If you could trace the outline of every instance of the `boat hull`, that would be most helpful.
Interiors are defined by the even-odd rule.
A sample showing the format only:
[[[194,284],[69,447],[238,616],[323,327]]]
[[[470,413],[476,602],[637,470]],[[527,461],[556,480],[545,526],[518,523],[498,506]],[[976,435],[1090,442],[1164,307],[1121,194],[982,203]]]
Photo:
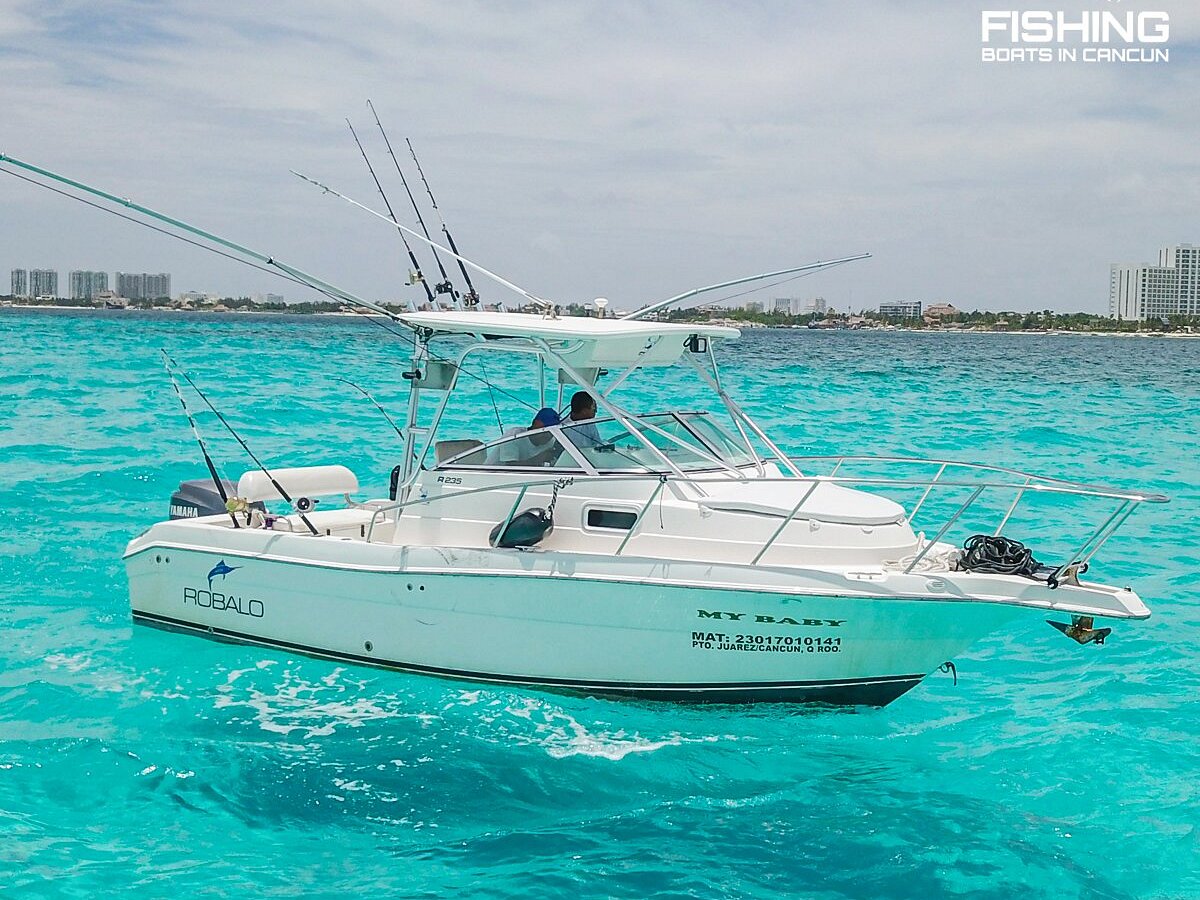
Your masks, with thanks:
[[[405,548],[393,566],[326,565],[290,558],[149,545],[126,556],[135,621],[215,638],[274,647],[347,662],[475,681],[523,685],[591,694],[693,702],[775,701],[883,706],[908,691],[937,666],[1030,610],[1001,604],[964,601],[789,592],[778,580],[767,588],[734,584],[728,573],[712,570],[707,582],[697,577],[702,567],[665,566],[660,560],[629,561],[618,578],[582,555],[470,550],[465,556],[443,548]]]

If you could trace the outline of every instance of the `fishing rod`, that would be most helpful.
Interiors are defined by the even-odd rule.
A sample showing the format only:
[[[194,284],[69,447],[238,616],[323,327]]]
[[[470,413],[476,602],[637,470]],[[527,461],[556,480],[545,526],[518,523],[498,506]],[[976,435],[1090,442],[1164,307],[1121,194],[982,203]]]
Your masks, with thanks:
[[[423,275],[420,266],[410,245],[403,232],[398,232],[413,267],[409,280],[410,284],[420,283],[424,288],[431,307],[436,305],[434,295]],[[363,146],[360,141],[350,120],[346,118],[347,125],[360,152],[393,222],[397,222],[394,212]],[[416,311],[416,307],[410,298],[409,303],[410,311]]]
[[[427,192],[433,208],[437,214],[443,232],[452,250],[457,254],[458,249],[437,204],[429,184],[424,174],[410,139],[405,139],[419,174]],[[472,283],[470,276],[462,261],[458,260],[459,268],[468,288],[468,292],[462,296],[463,303],[469,308],[478,305],[480,298]]]
[[[494,272],[430,239],[423,237],[414,230],[398,223],[393,222],[385,215],[343,194],[320,182],[293,169],[291,173],[326,193],[331,194],[404,231],[409,235],[463,262],[468,266],[500,284],[521,295],[536,305],[547,311],[554,309],[554,304],[523,289]]]
[[[456,306],[459,305],[459,294],[455,291],[443,264],[437,252],[437,245],[433,243],[429,231],[404,174],[371,100],[367,99],[367,103],[372,113],[409,198],[426,240],[430,245],[442,279],[435,287],[437,294],[450,294]]]
[[[229,508],[228,503],[229,499],[222,479],[210,455],[205,442],[188,407],[171,368],[171,360],[165,349],[160,348],[165,368],[175,393],[180,403],[193,435],[200,449],[202,456],[211,476],[217,491],[231,519],[235,529],[241,528],[233,511]]]
[[[335,376],[331,376],[332,380],[345,384],[357,390],[372,403],[388,422],[400,438],[404,438],[403,432],[386,411],[370,393],[357,384],[347,379]]]
[[[346,291],[277,259],[226,239],[132,201],[4,154],[0,154],[0,163],[9,164],[124,207],[188,233],[192,234],[273,268],[336,300],[364,307],[395,321],[401,321],[396,314],[380,305]],[[53,190],[48,186],[26,178],[38,186]]]
[[[168,360],[224,426],[246,452],[257,466],[265,475],[283,500],[295,507],[295,502],[275,477],[265,466],[253,452],[245,441],[199,387],[195,383],[185,370],[181,368],[175,360],[168,356]],[[320,533],[302,512],[297,508],[297,514],[314,536]]]

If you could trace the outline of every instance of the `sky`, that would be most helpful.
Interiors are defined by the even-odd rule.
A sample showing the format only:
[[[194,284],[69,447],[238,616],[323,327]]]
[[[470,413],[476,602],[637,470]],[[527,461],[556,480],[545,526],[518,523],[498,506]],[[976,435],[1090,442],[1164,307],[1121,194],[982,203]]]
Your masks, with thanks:
[[[394,228],[290,175],[295,168],[376,209],[384,207],[345,124],[354,122],[402,224],[416,221],[365,101],[372,98],[433,231],[438,227],[402,141],[410,137],[461,252],[536,294],[567,304],[604,296],[624,310],[699,286],[817,260],[870,251],[873,258],[765,289],[748,299],[822,296],[839,311],[900,299],[951,302],[962,309],[1106,311],[1110,263],[1152,261],[1164,245],[1200,240],[1200,5],[1193,0],[810,2],[423,2],[274,3],[0,0],[0,151],[136,200],[274,256],[364,297],[390,301],[416,296]],[[320,299],[312,293],[0,174],[0,291],[11,268],[58,268],[62,292],[70,269],[171,272],[173,289]],[[993,8],[1168,12],[1168,63],[986,63],[981,60],[981,12]],[[481,277],[475,280],[485,300],[515,298]],[[436,271],[430,254],[415,247],[426,274]]]

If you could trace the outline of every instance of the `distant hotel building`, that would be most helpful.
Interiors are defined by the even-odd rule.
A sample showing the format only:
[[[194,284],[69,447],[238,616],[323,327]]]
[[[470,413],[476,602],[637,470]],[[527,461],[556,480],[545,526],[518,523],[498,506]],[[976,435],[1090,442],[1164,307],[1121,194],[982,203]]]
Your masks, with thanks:
[[[108,291],[108,272],[100,272],[77,270],[69,273],[70,293],[71,299],[95,299],[100,293]]]
[[[1109,315],[1114,318],[1142,321],[1151,318],[1200,315],[1200,248],[1191,244],[1181,244],[1160,250],[1158,265],[1127,265],[1113,264],[1110,268],[1110,288]]]
[[[58,284],[57,271],[51,270],[34,269],[29,271],[29,295],[35,298],[40,297],[58,297]]]
[[[152,300],[170,298],[170,275],[165,273],[153,274],[144,273],[134,274],[117,272],[115,279],[116,292],[119,296],[132,300]]]
[[[773,312],[793,316],[810,315],[815,314],[824,315],[827,310],[826,300],[820,297],[804,299],[796,297],[789,298],[773,298]]]
[[[26,269],[13,269],[11,272],[11,296],[15,298],[28,296],[28,274]]]
[[[922,301],[896,301],[888,303],[881,303],[879,307],[879,315],[884,318],[913,319],[919,319],[922,315]]]

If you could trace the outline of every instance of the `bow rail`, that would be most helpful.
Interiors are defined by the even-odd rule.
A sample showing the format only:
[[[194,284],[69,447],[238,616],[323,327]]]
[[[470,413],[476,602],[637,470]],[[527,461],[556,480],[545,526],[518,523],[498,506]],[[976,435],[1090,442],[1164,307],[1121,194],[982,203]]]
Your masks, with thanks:
[[[1088,535],[1054,572],[1055,579],[1087,564],[1141,503],[1166,503],[1169,498],[1157,493],[1086,484],[1023,472],[1012,468],[939,459],[835,455],[788,457],[791,463],[808,471],[827,465],[830,473],[748,478],[749,482],[786,485],[809,484],[798,502],[747,562],[757,564],[794,519],[803,517],[806,503],[821,483],[880,492],[899,490],[921,495],[912,505],[903,504],[907,520],[915,527],[917,514],[940,501],[953,504],[953,512],[943,520],[933,519],[927,525],[937,533],[928,541],[921,531],[918,552],[904,570],[910,573],[968,512],[981,506],[980,497],[1002,498],[1003,513],[991,533],[998,535],[1029,496],[1050,496],[1066,501],[1108,501],[1106,508],[1090,521],[1079,520]],[[667,485],[697,487],[731,483],[729,474],[702,473],[687,475],[648,472],[593,475],[571,473],[571,485],[559,489],[563,496],[574,490],[586,494],[589,485],[636,481],[654,486],[614,554],[619,556],[642,527],[648,511]],[[405,509],[484,493],[519,492],[513,513],[530,490],[541,488],[552,490],[565,473],[550,477],[534,477],[460,490],[445,490],[388,503],[370,503],[373,513],[365,538],[372,542],[375,525],[393,511],[401,516]],[[855,475],[843,474],[846,467],[857,464],[901,471],[897,476],[874,474]],[[928,468],[933,474],[923,477],[912,469]],[[955,502],[964,492],[968,494],[966,502]]]

